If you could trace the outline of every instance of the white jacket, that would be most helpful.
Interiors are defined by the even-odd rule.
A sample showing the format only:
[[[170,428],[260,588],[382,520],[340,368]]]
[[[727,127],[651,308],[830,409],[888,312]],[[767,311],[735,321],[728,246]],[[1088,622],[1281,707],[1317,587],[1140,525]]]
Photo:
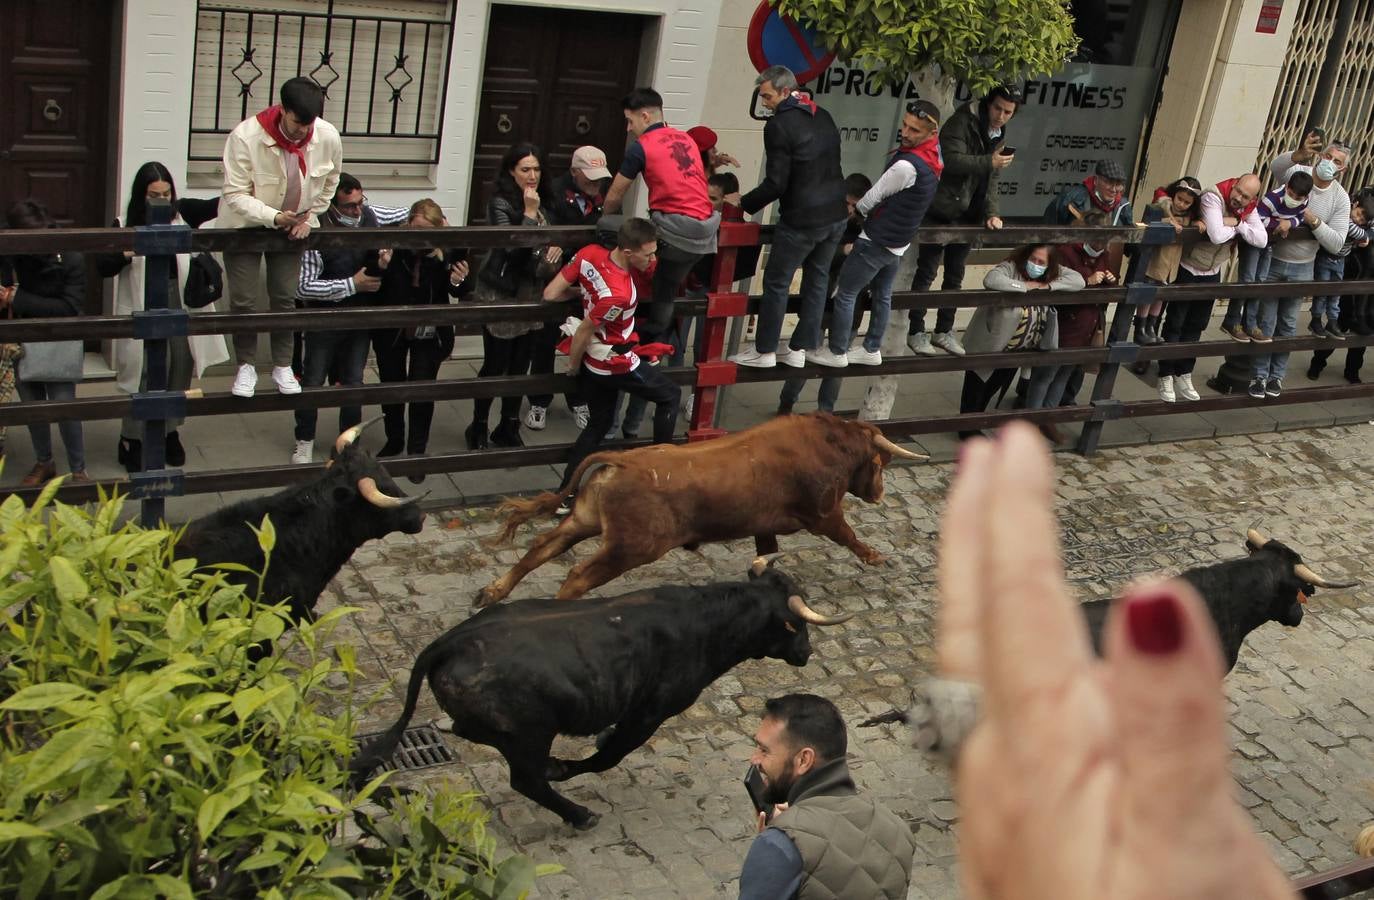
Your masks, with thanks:
[[[115,276],[114,293],[114,315],[128,315],[144,309],[146,261],[145,257],[135,256],[127,267]],[[144,355],[143,341],[131,338],[115,338],[112,343],[112,354],[118,388],[128,393],[136,393],[139,389],[143,371]],[[194,365],[194,376],[200,378],[207,367],[229,361],[229,353],[224,335],[191,335],[187,338]],[[189,272],[190,254],[177,254],[176,259],[178,282],[183,297]],[[187,309],[190,315],[215,312],[215,303],[199,309]],[[213,220],[206,225],[213,228]],[[179,216],[174,222],[181,222]]]
[[[221,228],[275,227],[274,221],[284,200],[287,186],[285,163],[297,164],[294,158],[276,145],[254,116],[240,123],[227,138],[223,156],[224,180],[217,222]],[[341,139],[335,126],[318,117],[313,124],[312,136],[305,149],[306,171],[302,177],[300,210],[309,209],[311,227],[319,227],[318,215],[326,210],[336,190],[342,169]]]

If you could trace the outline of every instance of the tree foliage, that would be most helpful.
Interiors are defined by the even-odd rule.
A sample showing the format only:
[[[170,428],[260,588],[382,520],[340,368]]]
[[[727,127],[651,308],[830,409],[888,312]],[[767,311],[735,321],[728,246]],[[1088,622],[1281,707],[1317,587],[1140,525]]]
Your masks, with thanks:
[[[485,830],[486,815],[471,794],[396,795],[378,777],[356,794],[346,789],[355,725],[351,688],[358,670],[350,644],[327,649],[323,638],[351,608],[336,609],[294,633],[294,650],[251,663],[245,650],[252,641],[280,638],[287,624],[285,607],[260,605],[216,570],[173,558],[171,532],[118,524],[120,501],[104,501],[93,513],[51,502],[56,480],[30,508],[13,495],[0,504],[0,894],[18,898],[284,897],[454,897],[517,900],[549,869],[517,855],[500,860]],[[267,519],[256,533],[269,560],[276,535]],[[362,831],[363,840],[346,840],[344,826],[351,818]]]
[[[879,77],[893,84],[904,83],[909,73],[932,64],[948,75],[964,80],[976,96],[995,86],[1028,76],[1054,73],[1073,55],[1078,45],[1067,0],[769,0],[782,13],[814,27],[826,43],[842,59],[880,70]]]

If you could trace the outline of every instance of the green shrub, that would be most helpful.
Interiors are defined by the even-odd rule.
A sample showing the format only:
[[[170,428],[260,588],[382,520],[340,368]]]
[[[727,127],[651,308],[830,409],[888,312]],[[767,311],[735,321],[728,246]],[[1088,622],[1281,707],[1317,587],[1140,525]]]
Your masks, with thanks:
[[[499,860],[473,795],[395,796],[378,777],[355,795],[345,788],[355,726],[353,651],[345,642],[328,651],[323,639],[352,608],[339,608],[293,633],[300,648],[250,664],[245,650],[252,641],[280,638],[287,625],[284,608],[259,605],[215,570],[172,558],[173,533],[118,524],[121,500],[102,501],[93,512],[50,502],[55,481],[30,509],[13,495],[0,505],[0,838],[0,895],[24,898],[248,897],[458,896],[515,898],[526,895],[537,875],[553,870],[517,856]],[[257,535],[268,559],[276,536],[265,519]],[[343,828],[352,817],[363,830],[362,841],[344,841]]]

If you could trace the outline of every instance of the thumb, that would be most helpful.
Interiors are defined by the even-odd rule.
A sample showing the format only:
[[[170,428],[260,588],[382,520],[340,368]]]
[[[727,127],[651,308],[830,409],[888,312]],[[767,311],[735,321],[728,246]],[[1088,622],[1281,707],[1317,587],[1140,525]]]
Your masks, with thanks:
[[[1166,819],[1194,808],[1204,795],[1229,788],[1228,749],[1225,732],[1224,670],[1217,631],[1197,591],[1185,581],[1176,579],[1137,587],[1112,609],[1107,622],[1106,675],[1119,725],[1121,753],[1140,803]]]

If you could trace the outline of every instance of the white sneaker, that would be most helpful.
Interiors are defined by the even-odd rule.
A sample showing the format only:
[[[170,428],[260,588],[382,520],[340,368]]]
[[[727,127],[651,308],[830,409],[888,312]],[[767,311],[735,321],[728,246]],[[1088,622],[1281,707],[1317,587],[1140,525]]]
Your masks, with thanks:
[[[861,346],[857,349],[851,349],[848,354],[848,360],[851,365],[868,365],[872,366],[881,365],[882,361],[882,356],[880,351],[868,351]]]
[[[286,395],[297,394],[301,393],[301,387],[293,372],[289,366],[273,367],[272,378],[279,392]]]
[[[245,363],[239,366],[231,390],[232,395],[244,398],[250,398],[254,396],[258,376],[253,365]]]
[[[836,354],[827,347],[821,348],[804,352],[806,362],[834,368],[842,368],[848,365],[848,359],[847,354]]]
[[[586,428],[589,421],[589,407],[585,404],[574,406],[572,411],[575,425],[580,430]]]
[[[928,356],[935,356],[939,355],[938,351],[933,347],[929,332],[920,332],[908,336],[907,343],[908,347],[916,354]]]
[[[1189,401],[1197,401],[1201,399],[1199,394],[1194,387],[1192,382],[1191,373],[1174,376],[1174,388],[1178,396]]]
[[[757,368],[774,368],[777,363],[777,357],[775,353],[760,353],[752,343],[734,355],[729,357],[728,361],[733,362],[738,365]]]
[[[313,440],[297,440],[291,458],[292,464],[310,464],[313,460]]]
[[[524,418],[524,424],[530,429],[534,431],[540,431],[546,428],[547,409],[542,406],[532,405]]]
[[[777,363],[797,368],[802,368],[806,363],[807,351],[801,350],[794,350],[784,344],[775,354]]]
[[[931,336],[931,342],[933,346],[941,349],[953,355],[961,356],[965,355],[965,349],[954,334],[951,332],[938,332]]]
[[[1173,376],[1160,376],[1158,382],[1158,391],[1160,399],[1166,402],[1176,402]]]

